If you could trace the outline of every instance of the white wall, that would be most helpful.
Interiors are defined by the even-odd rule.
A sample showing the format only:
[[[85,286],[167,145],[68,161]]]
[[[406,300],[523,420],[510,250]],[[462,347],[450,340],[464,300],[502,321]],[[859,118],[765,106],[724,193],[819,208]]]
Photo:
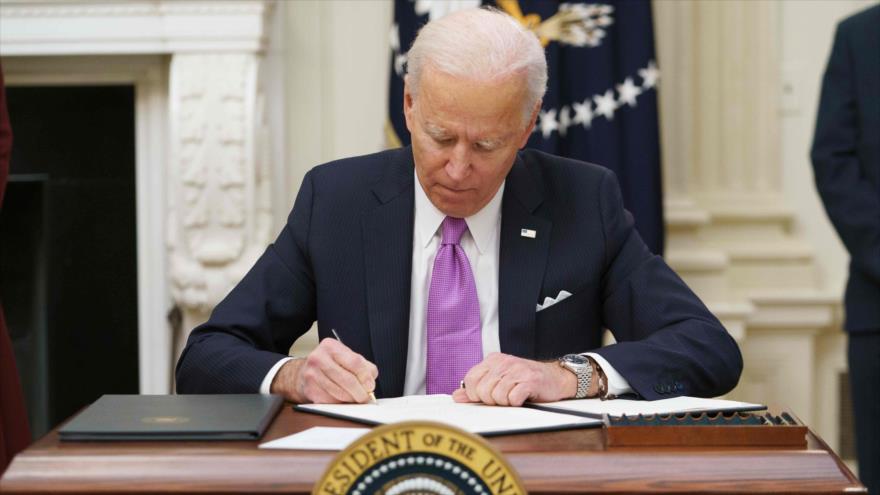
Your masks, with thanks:
[[[387,111],[387,89],[390,54],[388,42],[394,7],[390,0],[299,0],[278,2],[278,15],[282,17],[283,31],[281,38],[286,90],[284,101],[286,114],[285,131],[285,151],[284,196],[273,203],[285,205],[274,216],[278,229],[285,221],[305,173],[316,165],[340,158],[376,152],[384,148],[384,127]],[[290,353],[303,356],[317,344],[317,333],[314,327],[307,335],[297,341]]]
[[[386,119],[389,52],[388,38],[393,14],[393,6],[391,0],[301,0],[293,2],[279,2],[285,22],[284,43],[287,87],[286,106],[287,113],[286,146],[289,190],[288,209],[292,204],[304,174],[314,166],[334,159],[380,151],[384,146],[383,127]]]
[[[788,204],[797,211],[798,221],[795,228],[816,250],[819,275],[824,286],[842,295],[847,273],[848,255],[826,216],[815,188],[809,155],[818,104],[821,81],[830,51],[836,24],[845,17],[876,3],[876,0],[799,0],[780,2],[781,13],[780,42],[782,84],[781,151],[783,166],[783,191]]]

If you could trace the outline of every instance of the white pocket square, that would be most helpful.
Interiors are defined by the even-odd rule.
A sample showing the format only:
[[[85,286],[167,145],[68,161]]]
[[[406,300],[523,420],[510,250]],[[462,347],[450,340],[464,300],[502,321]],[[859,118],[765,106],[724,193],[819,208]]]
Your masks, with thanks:
[[[536,312],[539,312],[552,306],[564,300],[572,295],[569,291],[561,290],[558,295],[555,299],[550,297],[545,297],[543,304],[536,304]]]

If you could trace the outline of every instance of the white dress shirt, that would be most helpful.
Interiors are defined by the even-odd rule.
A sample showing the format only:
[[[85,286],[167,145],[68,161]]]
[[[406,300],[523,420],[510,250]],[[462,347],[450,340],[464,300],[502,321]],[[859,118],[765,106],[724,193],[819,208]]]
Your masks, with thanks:
[[[415,175],[415,202],[411,283],[408,350],[404,394],[409,395],[425,394],[426,384],[427,341],[426,334],[427,304],[435,257],[441,242],[441,225],[446,216],[431,203]],[[498,286],[501,213],[501,204],[504,188],[504,183],[487,205],[474,215],[465,218],[468,228],[461,238],[460,245],[467,257],[473,273],[479,301],[483,357],[490,353],[500,351],[498,315]]]
[[[412,263],[408,350],[404,391],[404,395],[425,395],[427,351],[426,326],[427,303],[434,260],[441,241],[440,227],[446,215],[437,209],[429,200],[414,172],[414,184],[415,194]],[[468,229],[461,238],[460,244],[468,258],[474,277],[478,295],[482,333],[482,349],[484,358],[490,353],[500,351],[498,312],[498,295],[501,206],[504,188],[504,183],[485,207],[475,214],[465,219]],[[593,353],[585,353],[597,362],[606,376],[609,394],[618,396],[632,391],[627,381],[600,355]],[[292,358],[284,358],[274,365],[267,374],[260,387],[260,393],[268,394],[271,383],[281,366]]]

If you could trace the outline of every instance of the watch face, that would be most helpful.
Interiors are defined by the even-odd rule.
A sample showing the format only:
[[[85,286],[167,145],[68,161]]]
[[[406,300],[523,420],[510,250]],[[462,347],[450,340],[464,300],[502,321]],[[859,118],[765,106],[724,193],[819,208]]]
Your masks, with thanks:
[[[582,365],[587,364],[588,358],[582,355],[578,354],[568,354],[562,358],[565,362],[570,363],[576,365]]]

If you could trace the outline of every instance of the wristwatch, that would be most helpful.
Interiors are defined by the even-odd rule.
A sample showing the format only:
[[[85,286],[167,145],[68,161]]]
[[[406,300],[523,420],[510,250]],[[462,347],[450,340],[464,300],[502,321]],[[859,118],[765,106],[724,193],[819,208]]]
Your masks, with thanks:
[[[577,378],[577,390],[574,399],[581,399],[586,397],[590,388],[594,371],[590,359],[585,356],[578,354],[567,354],[559,359],[559,364],[564,368],[574,373]]]

